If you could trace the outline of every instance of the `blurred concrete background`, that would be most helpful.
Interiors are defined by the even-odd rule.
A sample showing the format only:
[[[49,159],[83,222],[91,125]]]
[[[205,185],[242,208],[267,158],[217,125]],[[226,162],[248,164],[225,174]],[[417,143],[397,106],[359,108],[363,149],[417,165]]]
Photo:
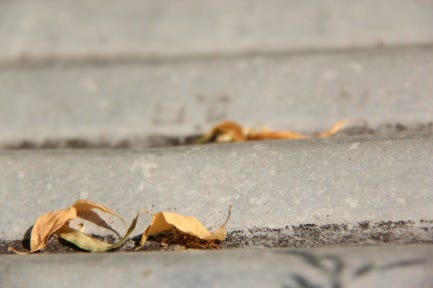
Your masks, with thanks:
[[[433,105],[433,1],[362,1],[327,0],[311,1],[294,0],[248,1],[98,1],[81,0],[77,1],[0,1],[0,125],[0,147],[54,146],[65,141],[73,146],[81,141],[96,146],[135,146],[150,146],[160,136],[186,136],[204,132],[219,121],[229,118],[251,126],[264,124],[277,129],[294,129],[310,132],[326,128],[336,121],[347,118],[364,118],[374,128],[397,124],[411,128],[431,129]]]

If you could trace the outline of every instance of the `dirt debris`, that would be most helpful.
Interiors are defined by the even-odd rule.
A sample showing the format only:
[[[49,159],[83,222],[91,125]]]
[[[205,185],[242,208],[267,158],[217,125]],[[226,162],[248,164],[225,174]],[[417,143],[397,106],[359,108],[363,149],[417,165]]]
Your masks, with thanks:
[[[179,234],[174,231],[169,231],[150,237],[145,244],[139,251],[181,251],[187,249],[223,249],[256,247],[279,248],[295,248],[350,246],[363,246],[395,244],[433,244],[433,220],[423,219],[419,221],[383,221],[379,222],[363,221],[356,224],[337,223],[320,225],[312,224],[290,225],[280,229],[259,228],[244,230],[231,231],[225,241],[205,241],[183,234]],[[76,253],[82,251],[55,235],[49,239],[46,247],[38,253]],[[29,238],[23,240],[5,241],[0,241],[0,254],[12,254],[7,247],[12,246],[20,250],[29,249]],[[124,246],[115,251],[133,251],[141,239],[141,235],[137,235],[126,242]],[[110,243],[114,243],[116,239],[112,236],[100,237],[93,235],[91,236]]]

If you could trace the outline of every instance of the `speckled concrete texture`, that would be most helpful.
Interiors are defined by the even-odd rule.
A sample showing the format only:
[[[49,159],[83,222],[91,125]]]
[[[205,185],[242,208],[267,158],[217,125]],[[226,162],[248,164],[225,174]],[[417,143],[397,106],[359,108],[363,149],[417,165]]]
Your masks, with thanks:
[[[168,210],[196,216],[208,226],[217,227],[224,219],[229,205],[233,204],[233,213],[228,230],[246,230],[254,228],[283,228],[287,225],[312,224],[356,224],[363,221],[409,221],[432,220],[433,202],[432,186],[433,156],[433,137],[426,135],[419,136],[390,138],[367,137],[303,141],[281,141],[219,145],[195,146],[137,151],[90,150],[86,151],[9,151],[0,153],[0,238],[4,240],[21,239],[26,230],[41,212],[65,208],[79,198],[86,198],[103,203],[119,212],[128,219],[133,217],[138,210],[147,208],[153,211]]]

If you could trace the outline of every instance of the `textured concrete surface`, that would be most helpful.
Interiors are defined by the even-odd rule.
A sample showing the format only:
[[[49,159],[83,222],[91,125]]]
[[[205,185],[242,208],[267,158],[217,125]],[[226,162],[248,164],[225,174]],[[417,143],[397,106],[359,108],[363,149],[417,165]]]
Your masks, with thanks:
[[[433,180],[431,176],[433,171],[433,137],[429,136],[390,139],[366,138],[332,139],[320,141],[291,141],[181,147],[169,149],[153,149],[139,152],[127,151],[21,151],[0,153],[0,239],[7,240],[22,239],[24,233],[41,213],[66,207],[79,198],[86,198],[100,202],[116,210],[130,220],[140,208],[147,208],[153,211],[169,210],[198,217],[206,226],[217,227],[225,218],[229,204],[234,204],[232,218],[228,227],[229,231],[259,228],[283,228],[287,225],[345,223],[354,224],[364,221],[408,221],[433,220]],[[136,232],[141,233],[148,221],[143,219]],[[432,241],[432,230],[426,229],[426,241]]]
[[[171,3],[159,1],[99,1],[91,0],[46,2],[47,1],[0,1],[0,63],[19,60],[36,61],[60,58],[77,59],[149,58],[173,56],[178,57],[195,57],[199,55],[230,54],[239,54],[274,51],[326,49],[433,43],[433,0],[407,1],[401,0],[373,1],[322,0],[313,2],[300,0],[283,1],[275,0],[263,2],[259,0],[225,1],[201,1],[193,0]]]
[[[123,287],[126,283],[130,287],[290,287],[416,287],[428,288],[433,286],[433,248],[429,246],[408,246],[404,247],[336,248],[303,250],[299,249],[286,249],[222,251],[209,252],[197,251],[162,253],[137,253],[53,255],[7,256],[2,256],[0,263],[0,286],[5,287],[49,287],[54,283],[63,287]]]
[[[399,123],[406,125],[427,124],[433,122],[433,99],[430,94],[433,89],[433,48],[406,48],[323,54],[324,53],[287,56],[220,59],[205,61],[103,65],[54,66],[0,69],[0,146],[19,144],[26,140],[37,144],[45,141],[69,139],[73,142],[85,140],[95,143],[108,143],[107,146],[163,135],[175,136],[202,133],[220,120],[233,119],[250,126],[266,125],[278,129],[295,129],[309,132],[327,128],[336,121],[348,118],[365,118],[373,128],[386,123]]]

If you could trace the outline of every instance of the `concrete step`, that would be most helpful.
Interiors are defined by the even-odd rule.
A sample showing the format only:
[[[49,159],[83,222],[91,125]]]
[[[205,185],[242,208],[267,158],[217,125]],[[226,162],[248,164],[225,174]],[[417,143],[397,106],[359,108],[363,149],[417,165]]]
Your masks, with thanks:
[[[182,147],[167,149],[153,149],[141,151],[98,150],[10,151],[0,153],[0,241],[22,240],[25,232],[40,214],[48,211],[66,208],[79,198],[86,198],[105,204],[131,220],[141,208],[148,208],[154,212],[167,210],[195,216],[209,227],[217,228],[225,218],[229,205],[234,204],[232,216],[228,227],[231,237],[226,246],[238,247],[251,246],[281,247],[378,244],[387,243],[433,243],[433,177],[433,137],[429,135],[393,138],[365,137],[303,141],[282,141]],[[150,220],[142,217],[134,235],[141,233]],[[114,222],[109,222],[117,229],[125,229]]]
[[[127,285],[131,287],[274,287],[424,287],[431,287],[433,283],[433,246],[405,246],[399,247],[332,248],[322,249],[267,249],[205,252],[199,251],[156,253],[125,253],[55,255],[1,256],[0,267],[0,286],[5,287],[49,287],[54,283],[63,287],[120,287]]]
[[[190,61],[150,63],[146,62],[103,65],[68,65],[33,67],[22,66],[0,69],[0,147],[30,147],[63,145],[69,147],[83,143],[98,147],[145,147],[158,144],[158,139],[166,137],[183,137],[205,132],[217,122],[226,119],[233,119],[250,126],[267,125],[276,129],[291,129],[310,132],[327,128],[336,121],[348,118],[364,118],[373,129],[388,124],[415,127],[422,125],[432,131],[433,92],[433,48],[402,48],[351,52],[305,54]]]
[[[296,0],[285,1],[277,0],[263,2],[258,0],[224,1],[201,1],[191,0],[173,3],[131,0],[119,2],[114,0],[104,1],[85,0],[52,2],[28,0],[24,1],[0,1],[0,63],[12,63],[17,61],[46,62],[62,60],[71,61],[110,61],[117,59],[143,58],[148,59],[171,57],[177,58],[218,55],[253,54],[271,52],[368,47],[395,45],[433,44],[433,1],[406,1],[402,0],[368,1],[323,0],[311,2]]]

